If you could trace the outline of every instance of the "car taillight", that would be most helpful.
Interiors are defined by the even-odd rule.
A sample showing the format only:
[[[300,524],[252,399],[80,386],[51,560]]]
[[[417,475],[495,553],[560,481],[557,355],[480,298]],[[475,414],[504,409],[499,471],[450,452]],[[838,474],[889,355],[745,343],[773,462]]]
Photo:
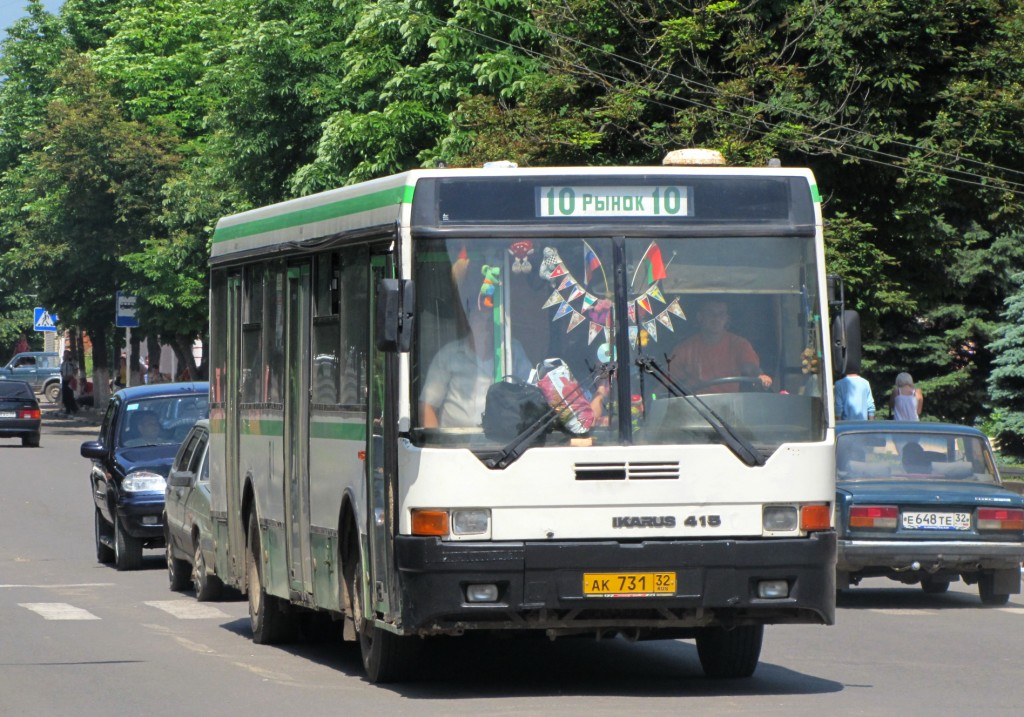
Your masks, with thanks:
[[[894,506],[854,506],[850,508],[849,521],[849,526],[853,528],[863,528],[896,529],[898,521],[898,508]]]
[[[979,508],[977,512],[977,524],[978,530],[1024,531],[1024,510],[1018,509],[992,508]]]
[[[36,408],[32,409],[20,409],[16,412],[19,419],[41,419],[41,414],[40,409]]]

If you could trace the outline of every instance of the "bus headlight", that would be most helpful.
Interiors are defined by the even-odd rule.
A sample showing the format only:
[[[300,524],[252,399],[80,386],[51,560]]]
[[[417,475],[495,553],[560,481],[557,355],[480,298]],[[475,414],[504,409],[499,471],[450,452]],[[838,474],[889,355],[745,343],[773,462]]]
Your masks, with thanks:
[[[452,511],[452,530],[455,535],[483,535],[489,533],[490,529],[490,511],[486,509],[461,509]]]
[[[798,526],[798,513],[795,506],[777,506],[764,506],[763,511],[763,529],[767,532],[791,532],[796,530]]]

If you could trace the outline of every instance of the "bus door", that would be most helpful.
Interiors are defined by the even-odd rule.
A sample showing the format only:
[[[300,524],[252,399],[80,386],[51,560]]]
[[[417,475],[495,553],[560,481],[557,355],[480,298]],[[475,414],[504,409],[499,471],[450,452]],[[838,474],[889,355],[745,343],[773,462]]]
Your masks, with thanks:
[[[225,504],[228,536],[226,546],[245,546],[245,532],[241,510],[239,463],[239,391],[241,330],[242,322],[242,280],[239,272],[227,276],[226,317],[226,354],[224,358],[225,373],[224,396],[216,396],[215,400],[222,402],[225,424],[223,429],[225,438],[224,472]],[[244,579],[245,563],[244,550],[232,550],[228,549],[229,575]]]
[[[308,450],[309,434],[310,358],[310,309],[311,269],[308,262],[289,266],[287,272],[288,281],[285,324],[287,333],[286,343],[284,441],[284,509],[288,525],[286,531],[286,551],[289,574],[289,588],[294,600],[298,595],[312,595],[312,570],[309,543],[310,528]]]
[[[397,471],[395,450],[387,448],[397,446],[397,356],[376,350],[376,336],[370,336],[368,385],[370,389],[368,410],[366,475],[368,560],[369,602],[375,612],[389,619],[398,610],[397,602],[389,599],[394,590],[393,551],[391,539],[395,522],[393,498],[396,494]],[[372,334],[375,328],[376,290],[382,278],[394,277],[393,257],[383,246],[378,254],[371,248],[370,275],[369,325]]]

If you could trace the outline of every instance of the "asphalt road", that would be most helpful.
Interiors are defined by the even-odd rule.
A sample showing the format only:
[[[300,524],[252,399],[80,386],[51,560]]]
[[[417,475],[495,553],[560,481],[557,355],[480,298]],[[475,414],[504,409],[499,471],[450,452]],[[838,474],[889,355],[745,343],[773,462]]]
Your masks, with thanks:
[[[1005,608],[981,608],[975,589],[956,584],[947,595],[927,596],[917,589],[877,580],[841,596],[836,627],[782,626],[767,628],[761,663],[753,678],[742,681],[714,681],[703,678],[692,642],[565,641],[452,639],[435,644],[417,682],[396,686],[373,686],[363,680],[357,650],[339,644],[254,645],[249,638],[246,602],[197,603],[190,593],[169,592],[162,552],[148,552],[144,570],[125,574],[95,562],[87,461],[78,455],[78,445],[96,432],[81,421],[47,419],[41,449],[22,448],[19,441],[0,439],[0,713],[3,717],[215,714],[220,715],[509,715],[637,715],[691,713],[703,715],[1019,715],[1024,703],[1024,599],[1016,595]]]

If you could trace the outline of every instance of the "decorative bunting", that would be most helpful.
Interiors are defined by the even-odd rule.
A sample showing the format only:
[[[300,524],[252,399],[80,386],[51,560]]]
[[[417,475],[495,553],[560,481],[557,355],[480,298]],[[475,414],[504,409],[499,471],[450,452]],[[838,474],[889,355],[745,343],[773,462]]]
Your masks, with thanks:
[[[667,311],[685,320],[687,318],[682,308],[679,303],[679,299],[674,299],[668,306],[666,310]]]
[[[629,321],[631,325],[636,323],[636,311],[634,302],[628,302],[628,309]]]
[[[653,314],[653,311],[651,309],[651,305],[647,295],[643,295],[636,300],[637,305],[644,309],[648,314]]]
[[[601,332],[605,327],[599,324],[594,322],[590,322],[588,329],[588,345],[592,344],[594,340]]]
[[[571,302],[578,298],[586,293],[579,285],[575,285],[572,290],[569,297],[565,300],[568,302]]]
[[[667,310],[660,313],[657,317],[657,321],[674,333],[674,329],[671,318],[671,315]]]
[[[568,272],[564,264],[560,263],[552,269],[550,276],[552,279],[567,275]]]
[[[561,304],[564,300],[560,292],[555,291],[541,308],[546,309],[557,304]]]
[[[594,296],[588,293],[586,293],[583,300],[583,309],[584,311],[588,309],[592,306],[599,300]]]
[[[567,333],[571,332],[580,325],[586,320],[585,316],[579,312],[573,311],[573,314],[567,329]]]
[[[647,321],[643,324],[645,330],[650,338],[650,340],[657,341],[657,323],[653,320]]]
[[[557,311],[553,319],[553,321],[561,318],[571,313],[576,313],[574,309],[573,309],[568,302],[563,302]]]
[[[655,299],[661,303],[666,303],[663,295],[661,291],[660,286],[656,283],[647,291],[647,295]]]
[[[635,349],[636,347],[639,335],[639,327],[632,325],[628,328],[629,341],[630,345]]]

